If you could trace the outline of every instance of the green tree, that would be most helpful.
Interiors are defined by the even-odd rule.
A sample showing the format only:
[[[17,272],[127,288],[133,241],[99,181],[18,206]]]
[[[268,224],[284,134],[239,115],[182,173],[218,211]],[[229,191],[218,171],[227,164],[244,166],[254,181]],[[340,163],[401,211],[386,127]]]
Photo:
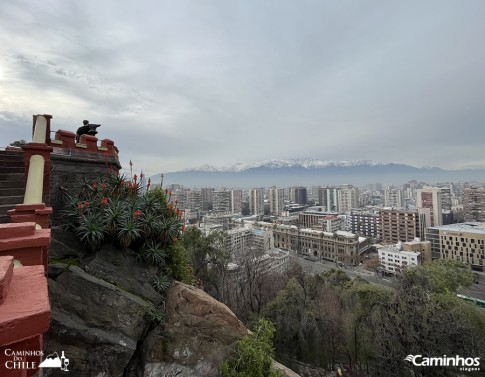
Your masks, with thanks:
[[[238,341],[237,346],[236,354],[224,362],[221,368],[221,375],[224,377],[275,377],[282,376],[282,373],[271,369],[272,359],[274,356],[273,339],[275,331],[274,325],[269,321],[265,319],[260,319],[255,324],[253,330],[253,334],[247,336]]]

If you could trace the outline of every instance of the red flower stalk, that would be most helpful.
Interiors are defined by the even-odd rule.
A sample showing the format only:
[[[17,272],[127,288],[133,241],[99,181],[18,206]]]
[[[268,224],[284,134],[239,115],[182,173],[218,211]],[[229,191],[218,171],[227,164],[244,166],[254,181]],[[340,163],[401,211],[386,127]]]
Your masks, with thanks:
[[[102,200],[101,201],[102,206],[103,205],[107,205],[108,203],[108,199],[105,197],[104,196]]]
[[[93,183],[92,188],[96,190],[97,188],[97,183],[95,183],[97,182]]]
[[[108,186],[104,183],[100,186],[104,189],[108,188],[106,187]]]
[[[173,237],[172,240],[174,243],[177,242],[178,238],[177,237]]]
[[[141,212],[140,210],[136,210],[134,213],[134,214],[136,218],[140,217],[142,213]]]
[[[185,227],[186,226],[182,225],[181,230],[183,233],[185,231]]]
[[[81,203],[79,203],[77,207],[79,209],[83,209],[84,207],[85,206]]]
[[[85,201],[84,205],[87,206],[91,203],[87,201]]]
[[[133,176],[133,177],[135,184],[137,182],[137,178],[138,178],[136,174]]]

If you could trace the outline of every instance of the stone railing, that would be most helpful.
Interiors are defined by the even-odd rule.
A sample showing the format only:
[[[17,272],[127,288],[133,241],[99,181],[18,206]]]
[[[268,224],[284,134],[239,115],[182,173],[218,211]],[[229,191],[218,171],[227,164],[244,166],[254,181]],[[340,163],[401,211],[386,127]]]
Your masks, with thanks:
[[[49,227],[49,219],[52,209],[43,204],[43,193],[49,182],[51,147],[46,143],[47,125],[49,119],[43,116],[36,116],[32,142],[23,147],[26,167],[27,180],[24,201],[9,212],[11,224],[0,224],[0,377],[19,377],[32,376],[37,372],[43,356],[43,334],[50,328],[50,307],[46,276],[48,247],[52,233]]]

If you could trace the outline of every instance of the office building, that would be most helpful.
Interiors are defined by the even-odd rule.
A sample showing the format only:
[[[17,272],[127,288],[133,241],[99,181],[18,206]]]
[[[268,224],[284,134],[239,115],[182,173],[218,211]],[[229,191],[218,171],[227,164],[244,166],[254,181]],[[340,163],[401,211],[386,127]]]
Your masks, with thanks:
[[[485,256],[485,222],[467,222],[465,223],[444,225],[428,228],[426,234],[426,240],[431,242],[431,254],[433,259],[450,259],[460,261],[466,263],[474,270],[485,272],[484,264]]]

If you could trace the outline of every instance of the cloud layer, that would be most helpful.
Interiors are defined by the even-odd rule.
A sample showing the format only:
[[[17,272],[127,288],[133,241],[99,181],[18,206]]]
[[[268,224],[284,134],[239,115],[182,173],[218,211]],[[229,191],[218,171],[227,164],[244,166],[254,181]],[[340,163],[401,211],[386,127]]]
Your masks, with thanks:
[[[355,2],[321,1],[174,1],[53,1],[43,2],[0,1],[0,145],[4,146],[13,140],[30,137],[31,114],[48,113],[54,115],[53,128],[75,130],[85,118],[103,125],[98,136],[116,140],[124,166],[131,158],[137,167],[150,173],[178,170],[207,163],[218,166],[271,158],[362,159],[451,168],[485,164],[483,143],[485,131],[485,48],[485,3],[480,0],[461,1],[395,2],[370,0]]]

